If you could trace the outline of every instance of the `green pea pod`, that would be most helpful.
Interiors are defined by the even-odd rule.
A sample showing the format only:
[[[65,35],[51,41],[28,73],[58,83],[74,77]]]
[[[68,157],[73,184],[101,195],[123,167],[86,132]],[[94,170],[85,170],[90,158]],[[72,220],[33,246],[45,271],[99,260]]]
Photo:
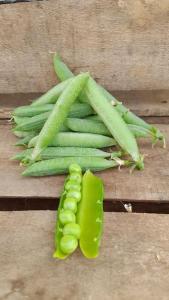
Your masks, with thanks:
[[[76,213],[77,209],[77,201],[73,198],[68,198],[68,193],[65,187],[66,187],[67,183],[71,183],[68,176],[65,181],[64,185],[64,189],[60,199],[60,201],[57,214],[57,219],[55,231],[55,251],[53,255],[54,258],[63,259],[67,257],[75,251],[78,245],[78,240],[80,236],[80,228],[78,224],[76,222],[76,218],[74,213]],[[81,176],[81,169],[79,165],[75,164],[71,164],[69,167],[69,171],[70,175],[75,174]],[[81,183],[77,183],[77,186],[78,184],[81,190]],[[71,207],[74,202],[75,206]]]
[[[39,135],[34,149],[31,156],[31,159],[27,158],[32,162],[37,161],[39,156],[44,149],[50,144],[54,136],[59,132],[62,125],[66,119],[72,105],[75,101],[85,84],[89,77],[89,73],[82,73],[78,75],[77,75],[63,92],[58,99],[50,115],[44,125]]]
[[[114,106],[115,108],[122,117],[127,124],[131,124],[143,127],[151,131],[153,136],[155,136],[153,143],[154,144],[159,140],[163,142],[163,147],[165,148],[166,147],[165,140],[165,136],[161,133],[159,129],[149,124],[139,117],[133,113],[126,107],[114,97],[106,90],[102,87],[103,86],[98,85],[101,91],[106,97]],[[54,68],[57,75],[61,81],[67,80],[69,77],[69,79],[73,77],[73,74],[68,67],[61,59],[59,55],[57,53],[54,58]],[[89,101],[88,96],[85,91],[82,91],[78,98],[82,102],[87,102]]]
[[[80,226],[81,230],[81,234],[79,242],[81,250],[85,257],[90,258],[95,258],[98,256],[102,233],[103,223],[103,203],[104,189],[103,184],[101,179],[95,176],[88,170],[83,176],[82,185],[82,198],[80,203],[79,203],[77,215],[77,221]]]
[[[38,132],[28,132],[30,133],[26,136],[20,139],[19,140],[16,144],[15,142],[15,146],[27,146],[27,145],[30,141],[37,133]]]
[[[63,230],[63,226],[59,220],[59,218],[57,218],[57,220],[55,232],[55,246],[56,250],[53,255],[54,258],[65,259],[68,255],[62,252],[61,248],[60,247],[60,241],[63,235],[62,230]],[[66,192],[64,191],[61,196],[58,209],[57,215],[58,217],[60,213],[63,208],[64,201],[66,197]]]

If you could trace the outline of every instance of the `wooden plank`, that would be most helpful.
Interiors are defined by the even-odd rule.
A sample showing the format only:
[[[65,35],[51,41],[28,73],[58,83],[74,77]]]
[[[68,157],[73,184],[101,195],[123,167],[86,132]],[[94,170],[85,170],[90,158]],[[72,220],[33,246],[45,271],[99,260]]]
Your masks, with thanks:
[[[130,175],[129,170],[124,168],[119,171],[115,169],[102,172],[99,173],[103,179],[105,184],[105,197],[106,199],[122,201],[124,200],[133,201],[150,201],[169,202],[169,187],[168,183],[169,173],[169,154],[168,149],[164,149],[157,145],[153,150],[151,146],[151,142],[147,140],[148,141],[140,141],[141,152],[146,155],[145,160],[145,171],[135,171]],[[10,197],[12,202],[12,197],[34,197],[35,199],[39,197],[54,198],[58,197],[62,188],[64,176],[58,176],[42,178],[23,178],[20,173],[23,171],[24,167],[19,166],[17,162],[11,161],[8,159],[20,149],[14,146],[16,139],[11,132],[9,122],[3,121],[0,127],[1,144],[0,145],[0,197]],[[168,143],[169,141],[169,130],[168,125],[159,125],[159,128],[165,133]]]
[[[169,46],[169,21],[168,16],[169,8],[169,4],[168,0],[155,1],[130,0],[126,1],[115,1],[83,0],[79,1],[73,0],[49,0],[40,2],[33,1],[30,3],[17,3],[14,5],[2,5],[0,12],[0,85],[2,93],[33,92],[42,92],[46,90],[55,83],[55,76],[52,65],[52,53],[56,51],[60,52],[65,60],[75,72],[84,71],[88,70],[103,84],[110,90],[161,89],[168,89],[169,75],[168,68],[169,54],[168,50]]]
[[[137,114],[141,116],[169,116],[169,90],[155,90],[151,91],[147,90],[137,90],[133,91],[112,91],[112,94],[120,101],[121,101],[128,107]],[[0,118],[10,118],[10,114],[13,109],[18,106],[25,105],[29,105],[31,102],[31,100],[38,98],[40,94],[38,93],[32,93],[24,94],[19,93],[17,94],[0,94]]]
[[[0,263],[1,267],[0,278],[0,295],[1,299],[17,300],[25,299],[48,300],[60,299],[81,300],[91,299],[106,300],[117,300],[121,299],[130,300],[140,299],[145,300],[151,300],[168,299],[169,289],[168,280],[169,254],[168,250],[169,246],[169,232],[168,225],[169,219],[168,215],[105,213],[105,218],[104,233],[99,257],[94,260],[88,260],[83,257],[79,250],[65,261],[58,261],[53,259],[52,255],[54,248],[54,237],[55,213],[47,211],[28,212],[0,212],[0,234],[1,238],[0,249]]]

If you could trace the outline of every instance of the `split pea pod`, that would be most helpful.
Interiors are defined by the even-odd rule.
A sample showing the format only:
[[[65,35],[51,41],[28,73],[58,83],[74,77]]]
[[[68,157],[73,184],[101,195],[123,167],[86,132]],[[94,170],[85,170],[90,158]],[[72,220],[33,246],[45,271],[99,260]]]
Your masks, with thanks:
[[[40,160],[53,159],[51,158],[60,157],[75,157],[79,156],[86,157],[93,157],[112,158],[121,157],[122,154],[121,151],[117,151],[111,152],[109,153],[98,149],[92,148],[71,147],[48,147],[44,150],[43,150],[40,156]],[[12,157],[13,160],[18,160],[20,161],[26,157],[26,156],[31,155],[31,154],[33,150],[34,149],[30,148],[19,153]]]
[[[103,159],[105,158],[98,157],[92,158],[94,157],[60,157],[53,159],[40,161],[28,166],[24,172],[21,174],[24,176],[44,176],[62,174],[67,174],[68,172],[69,166],[74,163],[78,164],[82,169],[84,171],[89,169],[92,171],[99,171],[114,167],[119,166],[119,161],[109,160]],[[120,161],[120,165],[125,164],[123,161]]]
[[[83,88],[86,82],[89,77],[89,73],[83,73],[73,78],[71,82],[65,89],[58,99],[50,115],[44,125],[39,135],[34,149],[31,156],[31,160],[32,162],[37,160],[40,154],[51,142],[54,137],[59,131],[62,125],[66,119],[72,104],[74,103],[77,97]]]
[[[35,115],[32,117],[28,117],[24,120],[20,117],[15,116],[14,118],[18,120],[18,125],[13,130],[26,131],[38,130],[42,128],[48,118],[51,113],[51,111],[50,111],[48,112],[47,112]],[[89,104],[85,103],[74,103],[71,107],[68,116],[73,118],[74,117],[78,117],[82,118],[89,115],[93,113],[93,110]],[[52,104],[52,108],[54,107]],[[19,121],[18,119],[19,117]]]
[[[90,77],[87,84],[86,91],[87,94],[91,105],[101,118],[104,123],[109,130],[112,134],[112,135],[123,150],[130,154],[135,164],[138,169],[143,169],[144,165],[143,163],[143,159],[140,154],[138,148],[137,143],[133,135],[128,128],[126,124],[119,114],[106,98],[101,92],[96,82]]]
[[[75,251],[78,245],[78,240],[80,237],[81,232],[79,224],[77,224],[76,220],[77,204],[81,199],[81,179],[78,183],[70,180],[72,174],[80,176],[82,179],[81,169],[77,164],[73,164],[69,166],[69,171],[70,177],[66,178],[64,186],[64,190],[61,196],[57,214],[57,219],[55,233],[55,251],[53,255],[54,258],[63,259],[67,257]],[[74,197],[69,198],[71,197],[67,196],[71,193],[75,195],[75,191],[77,191],[77,189],[80,196],[80,200]]]
[[[48,146],[58,147],[56,146],[65,147],[74,147],[93,148],[102,148],[116,145],[116,141],[112,138],[106,136],[95,134],[85,133],[65,132],[61,132],[54,136],[52,140]],[[38,137],[38,136],[32,138],[28,145],[29,148],[35,147]]]
[[[56,103],[57,100],[66,87],[71,83],[72,79],[70,78],[65,81],[60,83],[52,88],[47,92],[41,96],[37,99],[33,101],[31,105],[34,106],[36,106],[46,104],[51,104]]]
[[[104,189],[102,181],[100,178],[95,176],[88,169],[84,175],[82,181],[82,198],[79,204],[78,208],[77,217],[77,221],[81,229],[81,233],[79,242],[80,248],[84,256],[88,258],[94,258],[98,257],[101,240],[103,228],[103,205]]]

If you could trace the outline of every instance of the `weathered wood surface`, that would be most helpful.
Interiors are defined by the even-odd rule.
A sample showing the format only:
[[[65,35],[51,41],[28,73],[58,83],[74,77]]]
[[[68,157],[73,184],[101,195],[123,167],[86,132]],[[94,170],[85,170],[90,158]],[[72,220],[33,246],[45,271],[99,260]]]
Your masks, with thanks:
[[[129,170],[124,168],[119,171],[117,169],[113,169],[99,173],[104,180],[106,193],[105,196],[106,199],[135,201],[154,201],[169,202],[169,187],[168,183],[169,177],[169,154],[168,149],[164,149],[158,145],[153,149],[152,149],[150,140],[140,141],[141,152],[146,155],[148,155],[145,159],[145,171],[135,171],[130,175]],[[11,132],[11,126],[7,120],[1,121],[0,130],[1,141],[0,146],[0,197],[25,197],[23,198],[32,197],[50,197],[55,198],[59,196],[62,187],[64,176],[58,176],[42,178],[24,178],[20,175],[24,168],[14,161],[10,161],[9,158],[20,150],[20,148],[13,146],[17,139]],[[165,133],[168,143],[169,141],[169,129],[168,125],[158,125],[161,130]]]
[[[137,114],[141,116],[169,116],[169,90],[155,90],[151,91],[145,90],[134,90],[132,91],[112,91],[112,94],[120,101],[121,101],[128,107]],[[16,94],[0,94],[0,118],[10,118],[10,114],[13,109],[18,106],[23,105],[29,105],[31,102],[31,100],[38,98],[40,94],[38,93],[33,93],[23,94],[20,93]]]
[[[97,78],[99,82],[106,85],[109,90],[162,89],[168,89],[169,75],[168,60],[169,62],[169,20],[168,16],[169,10],[169,0],[154,1],[112,0],[105,1],[93,0],[80,1],[74,0],[49,0],[40,2],[34,1],[27,3],[18,3],[14,5],[1,5],[0,14],[0,85],[1,93],[32,92],[42,92],[46,90],[55,83],[55,75],[52,66],[52,53],[56,51],[60,52],[65,60],[75,72],[84,71],[88,70]]]
[[[133,300],[137,299],[142,300],[168,300],[169,289],[168,280],[169,258],[169,231],[168,227],[169,219],[169,215],[155,215],[111,213],[105,213],[105,220],[104,233],[99,257],[94,260],[86,260],[81,254],[79,250],[65,261],[57,261],[52,258],[52,254],[54,249],[54,237],[55,213],[47,211],[43,212],[39,211],[32,211],[28,212],[0,212],[0,234],[1,238],[0,249],[0,263],[1,267],[0,278],[0,299],[17,300],[29,299],[44,300],[64,299],[77,300],[103,300]]]

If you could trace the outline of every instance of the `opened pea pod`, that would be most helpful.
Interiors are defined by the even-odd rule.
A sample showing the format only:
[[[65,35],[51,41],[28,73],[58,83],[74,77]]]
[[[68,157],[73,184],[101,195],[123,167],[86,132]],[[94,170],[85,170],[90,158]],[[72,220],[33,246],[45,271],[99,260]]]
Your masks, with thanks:
[[[78,245],[78,240],[80,237],[80,228],[79,224],[77,224],[76,220],[76,216],[78,203],[81,199],[81,180],[76,181],[71,179],[72,174],[81,178],[82,177],[80,165],[75,164],[71,164],[69,168],[69,176],[66,180],[64,186],[64,190],[61,197],[58,209],[56,228],[55,235],[55,251],[53,255],[54,258],[63,259],[67,257],[75,251]],[[71,198],[70,196],[71,193]]]
[[[75,251],[79,244],[81,251],[86,258],[94,258],[98,256],[102,233],[103,221],[103,184],[100,178],[93,175],[88,169],[82,178],[82,175],[80,166],[76,164],[72,164],[69,168],[69,172],[70,174],[66,180],[64,186],[64,190],[61,197],[58,210],[55,237],[55,250],[53,258],[64,259],[66,258]]]

